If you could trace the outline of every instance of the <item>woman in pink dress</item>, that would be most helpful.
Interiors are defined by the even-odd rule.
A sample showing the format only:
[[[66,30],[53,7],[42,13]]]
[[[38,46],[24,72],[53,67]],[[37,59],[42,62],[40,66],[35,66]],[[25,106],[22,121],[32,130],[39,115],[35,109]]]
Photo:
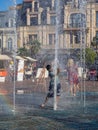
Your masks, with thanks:
[[[78,91],[79,85],[78,87],[79,83],[78,72],[78,68],[77,67],[74,63],[74,60],[73,59],[69,59],[67,65],[68,79],[69,84],[70,88],[70,90],[71,94],[75,96],[77,91]]]

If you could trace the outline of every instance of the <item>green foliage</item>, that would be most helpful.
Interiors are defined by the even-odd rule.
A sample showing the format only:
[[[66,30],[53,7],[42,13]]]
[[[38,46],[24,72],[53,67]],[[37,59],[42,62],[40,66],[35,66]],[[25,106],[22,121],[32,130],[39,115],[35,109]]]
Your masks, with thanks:
[[[90,48],[86,48],[85,53],[85,57],[86,63],[87,65],[94,64],[95,59],[97,56],[96,52]]]
[[[37,40],[33,41],[28,41],[26,45],[24,46],[26,47],[20,48],[19,48],[17,52],[19,54],[17,55],[24,56],[31,56],[32,57],[36,55],[40,49],[41,47],[41,43]]]
[[[18,51],[18,55],[23,56],[28,56],[28,51],[24,46],[23,48],[19,48]]]
[[[37,40],[33,40],[35,41],[28,41],[27,46],[28,44],[29,50],[29,52],[31,56],[35,56],[41,48],[41,43]]]

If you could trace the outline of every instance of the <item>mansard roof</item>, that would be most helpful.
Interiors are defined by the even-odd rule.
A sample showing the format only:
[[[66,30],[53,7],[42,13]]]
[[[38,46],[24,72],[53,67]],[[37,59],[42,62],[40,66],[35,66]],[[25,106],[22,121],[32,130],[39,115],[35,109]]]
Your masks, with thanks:
[[[22,2],[32,2],[34,0],[25,0]]]

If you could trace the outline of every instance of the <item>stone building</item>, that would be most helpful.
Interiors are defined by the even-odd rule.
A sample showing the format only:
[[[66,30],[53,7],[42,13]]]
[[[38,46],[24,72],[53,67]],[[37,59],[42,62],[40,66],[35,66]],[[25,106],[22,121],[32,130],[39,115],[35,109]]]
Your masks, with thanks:
[[[44,0],[46,1],[40,0],[24,0],[21,4],[17,5],[16,9],[17,13],[17,18],[15,14],[15,9],[14,7],[10,7],[8,11],[0,12],[0,47],[1,53],[5,48],[7,52],[8,51],[13,51],[15,48],[15,42],[17,41],[16,49],[22,47],[26,45],[27,41],[32,40],[36,40],[40,41],[42,50],[54,50],[55,46],[56,38],[58,38],[58,47],[61,52],[64,52],[61,50],[72,49],[80,49],[83,45],[84,42],[85,46],[86,47],[90,47],[91,43],[92,40],[94,36],[98,36],[98,0],[62,0],[58,0],[59,4],[56,3],[56,0]],[[56,8],[56,4],[58,7],[59,8]],[[14,39],[17,38],[17,40]],[[57,17],[57,22],[56,20]],[[16,24],[15,22],[16,19]]]

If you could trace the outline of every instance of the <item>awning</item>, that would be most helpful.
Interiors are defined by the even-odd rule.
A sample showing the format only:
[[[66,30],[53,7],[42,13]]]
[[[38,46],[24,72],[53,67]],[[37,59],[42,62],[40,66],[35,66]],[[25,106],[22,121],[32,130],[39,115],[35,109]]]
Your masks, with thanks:
[[[0,55],[0,60],[12,60],[9,56],[5,55]]]
[[[26,59],[32,61],[33,62],[37,61],[37,60],[30,57],[25,57]]]
[[[16,56],[17,61],[18,60],[22,60],[26,61],[26,59],[24,59],[24,58],[20,56]]]
[[[17,57],[11,56],[14,58],[16,58],[16,60],[21,60],[28,61],[26,59],[20,56],[15,56]]]

